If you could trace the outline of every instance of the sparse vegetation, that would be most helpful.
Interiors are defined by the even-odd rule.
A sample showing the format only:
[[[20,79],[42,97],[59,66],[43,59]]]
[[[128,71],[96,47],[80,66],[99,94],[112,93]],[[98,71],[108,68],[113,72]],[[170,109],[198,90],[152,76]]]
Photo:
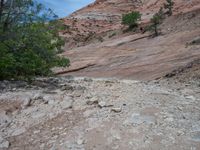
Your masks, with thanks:
[[[127,25],[129,26],[129,30],[131,30],[137,27],[138,27],[138,21],[141,20],[141,16],[140,12],[135,11],[130,13],[129,13],[122,16],[122,24]]]
[[[151,24],[148,28],[147,26],[147,30],[148,30],[154,33],[154,36],[158,36],[159,34],[159,26],[163,21],[165,18],[165,14],[163,10],[163,8],[162,6],[156,14],[154,14],[154,15],[151,19],[151,21],[150,19]]]
[[[174,13],[172,11],[174,4],[173,0],[166,0],[166,3],[164,3],[164,8],[167,9],[166,15],[167,13],[169,17],[170,16]]]
[[[53,21],[57,18],[55,14],[49,9],[44,8],[43,5],[39,4],[32,0],[0,0],[0,49],[1,53],[0,58],[0,79],[9,79],[13,78],[18,79],[24,79],[31,78],[35,76],[44,76],[52,74],[51,68],[55,66],[65,66],[69,65],[69,60],[65,58],[60,57],[56,55],[62,51],[61,47],[64,45],[64,42],[58,34],[58,31],[64,29],[64,27],[60,21]]]
[[[161,24],[162,20],[161,15],[159,13],[155,13],[157,14],[154,14],[153,18],[151,18],[151,25],[149,27],[149,31],[153,32],[155,36],[158,36],[159,35],[159,31],[158,26]]]
[[[163,10],[163,6],[162,8],[161,6],[158,12],[158,16],[159,15],[161,20],[164,20],[165,18],[165,14]]]

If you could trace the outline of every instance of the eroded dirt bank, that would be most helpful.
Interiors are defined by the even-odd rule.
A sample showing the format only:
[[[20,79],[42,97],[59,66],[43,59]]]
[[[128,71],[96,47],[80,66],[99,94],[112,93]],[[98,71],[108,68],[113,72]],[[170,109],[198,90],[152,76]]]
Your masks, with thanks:
[[[196,85],[182,82],[176,83],[175,80],[165,79],[158,81],[145,82],[130,80],[104,79],[61,77],[60,78],[38,79],[31,85],[21,82],[1,82],[0,105],[0,149],[21,150],[21,149],[32,150],[46,149],[73,150],[123,150],[131,150],[135,149],[142,150],[158,149],[167,150],[187,150],[189,149],[196,150],[200,149],[200,95],[199,84]]]

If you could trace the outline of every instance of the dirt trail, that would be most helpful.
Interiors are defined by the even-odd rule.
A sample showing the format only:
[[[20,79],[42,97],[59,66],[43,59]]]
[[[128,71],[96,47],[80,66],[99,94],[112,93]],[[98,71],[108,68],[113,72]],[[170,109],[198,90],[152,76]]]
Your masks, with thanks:
[[[80,78],[70,78],[64,77],[62,78],[42,79],[35,81],[34,86],[21,85],[21,87],[16,88],[16,84],[7,83],[2,82],[1,85],[5,84],[8,86],[0,93],[0,113],[1,117],[0,122],[1,129],[0,132],[1,138],[0,145],[0,149],[21,150],[21,149],[32,150],[46,149],[73,150],[100,150],[104,149],[109,150],[131,150],[135,149],[142,150],[158,149],[167,150],[177,150],[200,149],[200,123],[199,119],[200,113],[200,91],[198,87],[194,87],[182,85],[171,86],[157,81],[145,82],[130,80],[104,79]]]

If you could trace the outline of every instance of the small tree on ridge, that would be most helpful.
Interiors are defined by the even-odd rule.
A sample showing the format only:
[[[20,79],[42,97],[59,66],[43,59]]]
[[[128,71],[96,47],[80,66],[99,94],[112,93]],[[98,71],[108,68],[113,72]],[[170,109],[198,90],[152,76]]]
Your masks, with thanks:
[[[128,25],[130,30],[131,29],[138,27],[138,23],[137,22],[141,19],[141,15],[140,12],[135,11],[127,14],[124,14],[122,17],[122,24],[127,25]]]

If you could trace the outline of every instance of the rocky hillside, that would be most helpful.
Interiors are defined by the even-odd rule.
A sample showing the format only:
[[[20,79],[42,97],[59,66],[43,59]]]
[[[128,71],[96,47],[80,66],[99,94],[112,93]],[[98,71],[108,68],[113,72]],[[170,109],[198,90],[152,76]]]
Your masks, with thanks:
[[[109,36],[108,34],[113,34],[111,32],[122,28],[121,24],[121,20],[122,14],[132,11],[139,11],[143,14],[141,23],[147,23],[156,11],[158,11],[165,1],[166,0],[97,0],[92,4],[79,10],[68,17],[63,19],[66,25],[70,26],[69,30],[63,31],[63,35],[66,39],[66,48],[80,47],[89,43],[93,43],[95,42],[102,41],[104,37]],[[185,13],[190,11],[195,10],[200,8],[200,2],[197,0],[192,0],[188,1],[182,0],[175,0],[174,14],[178,14]]]
[[[135,10],[142,12],[142,18],[140,25],[144,26],[158,9],[163,5],[164,0],[152,0],[148,1],[142,0],[100,0],[74,13],[69,17],[64,19],[69,28],[63,35],[66,38],[65,55],[69,57],[72,63],[70,68],[55,69],[58,74],[66,74],[80,76],[103,77],[113,77],[135,79],[143,79],[148,80],[162,77],[173,71],[181,68],[199,59],[200,59],[200,44],[190,44],[192,41],[200,39],[200,1],[196,0],[184,1],[186,0],[175,0],[175,5],[173,10],[174,14],[173,16],[167,18],[159,28],[161,29],[162,35],[155,38],[149,37],[150,33],[147,32],[143,34],[139,32],[133,33],[123,33],[124,28],[121,24],[121,18],[122,14]]]
[[[152,37],[150,33],[131,32],[123,33],[124,28],[121,24],[121,17],[124,13],[135,10],[139,10],[143,14],[140,24],[143,26],[147,24],[152,16],[160,7],[165,0],[96,0],[96,2],[74,13],[69,17],[63,19],[69,29],[60,33],[66,40],[65,50],[63,56],[69,57],[72,65],[68,68],[54,68],[54,71],[60,76],[49,78],[39,78],[34,80],[31,84],[21,81],[0,81],[0,150],[118,150],[200,150],[200,50],[200,0],[174,0],[175,4],[173,16],[166,18],[159,28],[162,34],[157,37]]]

